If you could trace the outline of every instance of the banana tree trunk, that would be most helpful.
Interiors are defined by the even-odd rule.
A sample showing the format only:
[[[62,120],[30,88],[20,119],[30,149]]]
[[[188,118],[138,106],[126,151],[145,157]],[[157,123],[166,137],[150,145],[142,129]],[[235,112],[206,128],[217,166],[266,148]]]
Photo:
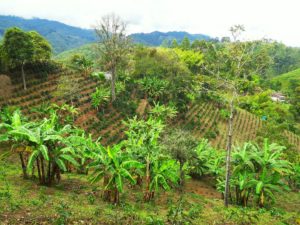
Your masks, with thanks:
[[[106,189],[103,191],[103,199],[106,201],[110,201],[111,195],[111,191]],[[103,186],[105,189],[108,184],[109,182],[109,176],[104,176],[103,181]]]
[[[41,173],[40,164],[39,158],[38,156],[36,160],[37,166],[37,167],[39,182],[41,184],[43,184]]]
[[[23,178],[26,179],[28,178],[27,170],[24,158],[22,153],[20,151],[19,155],[21,163],[23,175]]]
[[[154,192],[152,191],[150,191],[150,185],[151,181],[150,172],[150,162],[149,157],[147,157],[146,168],[146,190],[144,196],[144,201],[148,202],[149,201],[154,197]]]
[[[44,185],[46,182],[45,171],[44,160],[45,159],[41,158],[41,171],[42,181]]]
[[[114,193],[114,202],[115,204],[119,204],[119,192],[117,188],[115,188]]]

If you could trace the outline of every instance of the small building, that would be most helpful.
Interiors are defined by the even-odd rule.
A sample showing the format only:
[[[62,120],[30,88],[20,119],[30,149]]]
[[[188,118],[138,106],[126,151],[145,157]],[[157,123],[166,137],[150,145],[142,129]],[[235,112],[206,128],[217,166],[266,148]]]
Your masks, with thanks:
[[[272,92],[271,98],[273,101],[278,102],[285,102],[286,97],[281,93],[279,92],[274,92],[273,94]]]

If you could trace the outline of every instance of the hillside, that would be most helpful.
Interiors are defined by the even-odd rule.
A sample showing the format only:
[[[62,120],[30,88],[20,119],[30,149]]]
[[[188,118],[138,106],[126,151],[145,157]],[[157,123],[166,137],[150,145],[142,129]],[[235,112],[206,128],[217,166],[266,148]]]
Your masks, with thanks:
[[[46,38],[50,42],[54,49],[54,53],[56,54],[76,48],[86,44],[91,43],[96,41],[96,37],[92,29],[84,29],[72,26],[70,26],[60,22],[49,20],[36,18],[32,19],[25,19],[20,17],[12,16],[0,16],[0,39],[4,33],[7,28],[15,26],[19,27],[25,31],[34,30],[38,32]],[[171,40],[176,39],[180,43],[184,37],[188,37],[192,41],[197,39],[202,40],[207,40],[211,38],[207,35],[201,34],[192,34],[185,32],[174,31],[172,32],[162,32],[156,31],[149,33],[136,33],[130,35],[134,41],[134,42],[151,46],[160,46],[164,40]]]
[[[78,74],[69,74],[70,78],[78,81],[80,88],[78,92],[81,96],[78,102],[74,105],[79,109],[79,113],[76,117],[76,125],[84,129],[88,132],[92,133],[94,138],[102,137],[101,141],[103,145],[108,145],[116,143],[124,138],[125,128],[121,121],[126,119],[128,114],[125,110],[124,105],[117,108],[111,105],[103,109],[105,113],[98,113],[96,109],[92,107],[90,94],[94,92],[97,85],[97,81],[90,77],[84,77]],[[218,148],[226,149],[227,121],[221,117],[220,110],[213,102],[203,102],[191,106],[186,115],[181,115],[182,119],[178,119],[173,127],[182,127],[190,132],[199,139],[203,137],[207,138],[211,141],[212,145]],[[11,106],[17,106],[21,107],[25,116],[34,117],[37,115],[29,111],[34,107],[39,106],[48,101],[58,103],[62,101],[52,95],[56,89],[58,82],[59,74],[54,74],[49,76],[47,80],[41,80],[32,78],[28,80],[28,89],[25,93],[21,84],[11,86],[14,94],[8,99],[1,99],[0,105],[8,104]],[[234,120],[234,143],[236,144],[255,139],[258,129],[263,125],[261,120],[254,115],[244,110],[238,110]],[[300,150],[300,137],[290,132],[286,132],[289,142],[294,145]],[[130,99],[138,106],[142,99],[134,98]]]
[[[282,86],[281,87],[283,91],[288,92],[289,90],[289,86],[291,81],[295,80],[300,81],[300,68],[295,70],[294,70],[284,74],[277,76],[272,79],[272,82],[280,82]]]
[[[175,39],[176,39],[179,44],[185,36],[186,37],[191,41],[198,40],[208,40],[212,38],[208,36],[203,34],[191,34],[187,32],[174,31],[172,32],[165,32],[153,31],[155,32],[147,33],[136,33],[131,35],[132,39],[137,43],[139,43],[151,46],[160,46],[163,42],[164,40],[171,41]]]
[[[54,49],[54,53],[59,53],[66,50],[78,47],[87,43],[94,42],[96,38],[93,31],[91,30],[70,26],[60,22],[43,19],[33,18],[35,19],[25,19],[20,17],[10,16],[0,16],[0,35],[3,35],[6,29],[10,27],[16,26],[22,29],[27,31],[34,30],[38,32],[42,35],[50,42]]]
[[[77,48],[76,48],[62,52],[55,56],[54,57],[55,60],[63,62],[68,60],[75,54],[80,54],[86,56],[88,59],[93,60],[97,58],[97,54],[98,54],[96,50],[97,47],[96,44],[92,43],[88,44],[86,44]]]

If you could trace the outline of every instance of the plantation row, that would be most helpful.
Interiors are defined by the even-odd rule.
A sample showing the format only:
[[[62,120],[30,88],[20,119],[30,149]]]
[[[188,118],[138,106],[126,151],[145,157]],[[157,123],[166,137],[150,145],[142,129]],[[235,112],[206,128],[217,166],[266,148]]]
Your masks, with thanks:
[[[80,88],[77,92],[80,97],[78,101],[74,102],[74,107],[78,109],[78,114],[75,115],[75,124],[91,133],[95,139],[101,136],[101,143],[106,146],[119,141],[124,137],[124,127],[121,121],[125,118],[125,114],[111,106],[105,108],[104,112],[98,112],[91,104],[91,95],[99,83],[90,77],[84,77],[68,72],[66,74],[72,79],[77,81]],[[212,103],[202,102],[203,103],[193,105],[186,114],[184,118],[177,123],[187,129],[192,130],[197,138],[208,138],[215,147],[226,149],[227,119],[221,115],[221,109]],[[49,76],[47,80],[38,80],[33,78],[28,81],[28,89],[25,93],[23,89],[17,89],[19,85],[12,86],[15,91],[10,99],[0,101],[0,105],[7,104],[11,106],[18,106],[22,108],[24,114],[30,118],[36,118],[38,115],[30,110],[35,107],[42,107],[45,102],[54,102],[58,104],[63,102],[63,97],[54,97],[52,93],[57,89],[59,74],[54,74]],[[254,140],[257,134],[257,130],[261,127],[263,122],[254,115],[243,110],[237,110],[233,120],[234,128],[234,132],[235,144],[242,143],[249,140]],[[300,138],[296,135],[290,132],[284,132],[290,143],[296,146],[300,149]]]
[[[217,106],[212,103],[203,102],[203,103],[193,105],[186,114],[184,119],[180,120],[178,124],[186,129],[193,131],[196,137],[201,138],[208,138],[215,147],[226,149],[226,137],[228,132],[227,119],[221,116],[221,110]],[[257,132],[263,125],[263,121],[254,115],[244,110],[238,109],[235,114],[233,121],[233,129],[234,139],[236,140],[235,144],[239,144],[250,140],[254,140],[257,136]],[[286,131],[285,133],[290,143],[296,146],[300,151],[300,139],[298,136],[291,132]]]
[[[91,106],[91,94],[99,84],[90,77],[83,77],[76,74],[69,73],[68,76],[78,82],[80,87],[78,90],[80,97],[78,101],[74,103],[74,107],[78,109],[78,112],[75,116],[75,124],[91,133],[95,139],[101,135],[101,143],[104,145],[115,143],[124,137],[124,128],[122,121],[125,117],[122,112],[118,112],[112,106],[105,110],[105,115],[101,115]],[[52,96],[54,92],[57,88],[59,76],[60,75],[56,74],[48,77],[48,80],[37,80],[33,78],[28,81],[28,88],[26,92],[17,85],[13,86],[14,93],[10,99],[4,99],[0,101],[0,105],[5,105],[21,107],[23,113],[31,119],[35,119],[39,116],[37,112],[31,112],[34,107],[41,109],[46,106],[47,101],[59,104],[63,102],[64,98]]]

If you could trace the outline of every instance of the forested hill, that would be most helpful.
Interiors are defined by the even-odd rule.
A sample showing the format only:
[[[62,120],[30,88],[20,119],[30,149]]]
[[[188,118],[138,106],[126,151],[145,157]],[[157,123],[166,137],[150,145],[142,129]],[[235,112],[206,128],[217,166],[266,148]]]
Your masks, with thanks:
[[[187,37],[190,41],[199,40],[208,40],[212,38],[207,35],[201,34],[191,34],[187,32],[181,31],[164,32],[154,31],[155,32],[147,33],[136,33],[131,35],[131,36],[135,42],[147,45],[153,46],[157,46],[162,45],[165,40],[167,41],[171,41],[175,39],[180,43],[183,39],[183,38]]]
[[[88,43],[94,42],[96,38],[93,30],[89,29],[84,29],[72,26],[70,26],[60,22],[43,19],[33,18],[35,19],[25,19],[20,17],[10,16],[0,16],[0,39],[4,33],[7,28],[15,26],[19,27],[24,30],[35,30],[45,37],[49,41],[53,47],[55,55],[57,54],[70,49],[76,48]],[[176,39],[180,43],[185,36],[191,41],[198,39],[205,39],[207,40],[211,38],[207,35],[199,34],[191,34],[183,31],[164,32],[155,31],[150,33],[136,33],[131,35],[132,39],[137,43],[139,43],[151,46],[158,46],[162,44],[166,40],[171,40]]]
[[[56,21],[52,21],[44,19],[40,19],[36,18],[32,19],[25,19],[20,17],[10,16],[0,16],[0,35],[3,35],[6,29],[10,27],[17,26],[26,31],[30,30],[34,30],[38,32],[46,38],[50,42],[54,49],[54,53],[59,53],[70,49],[78,47],[87,43],[94,42],[96,38],[92,30],[84,29],[67,25]]]

